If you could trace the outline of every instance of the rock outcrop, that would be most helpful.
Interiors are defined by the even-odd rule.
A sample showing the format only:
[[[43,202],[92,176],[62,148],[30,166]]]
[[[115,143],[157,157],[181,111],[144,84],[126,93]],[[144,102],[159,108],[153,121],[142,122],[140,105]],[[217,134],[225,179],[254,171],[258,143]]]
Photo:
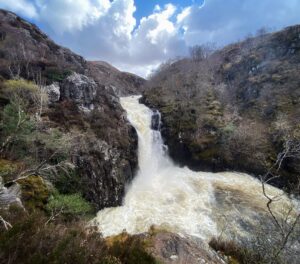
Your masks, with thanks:
[[[22,203],[20,199],[21,193],[21,192],[20,188],[18,184],[15,184],[7,188],[3,186],[2,178],[0,175],[0,208],[8,208],[10,205],[15,204],[20,205],[22,208]]]
[[[61,94],[60,100],[69,100],[74,102],[80,106],[80,107],[85,108],[89,110],[92,110],[94,106],[94,101],[95,101],[97,85],[94,80],[84,75],[76,73],[73,73],[64,80],[61,86],[61,90],[60,94]]]
[[[148,249],[152,256],[153,256],[159,261],[165,264],[178,264],[183,263],[196,264],[200,263],[207,264],[222,264],[226,263],[217,253],[210,249],[208,245],[199,239],[193,238],[185,238],[175,234],[171,233],[164,232],[160,232],[153,236],[151,241],[152,246]]]

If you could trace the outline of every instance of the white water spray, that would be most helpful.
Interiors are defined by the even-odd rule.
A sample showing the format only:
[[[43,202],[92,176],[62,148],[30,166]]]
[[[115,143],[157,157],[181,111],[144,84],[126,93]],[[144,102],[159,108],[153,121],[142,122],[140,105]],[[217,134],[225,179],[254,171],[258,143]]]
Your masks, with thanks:
[[[125,230],[132,234],[147,232],[152,225],[183,235],[190,235],[200,237],[206,241],[226,230],[228,236],[232,235],[246,237],[249,233],[249,228],[262,223],[267,215],[266,200],[262,193],[261,183],[249,175],[238,173],[216,173],[194,172],[186,168],[180,168],[172,163],[165,151],[160,132],[151,130],[151,121],[152,111],[144,105],[138,103],[139,95],[131,97],[121,98],[121,104],[127,112],[128,119],[137,131],[139,143],[138,155],[139,161],[139,170],[126,195],[122,206],[114,208],[108,208],[99,212],[95,220],[104,236],[109,236],[118,234]],[[280,202],[275,205],[278,213],[288,205],[288,199],[284,196]],[[267,186],[268,195],[276,195],[282,192],[271,186]]]

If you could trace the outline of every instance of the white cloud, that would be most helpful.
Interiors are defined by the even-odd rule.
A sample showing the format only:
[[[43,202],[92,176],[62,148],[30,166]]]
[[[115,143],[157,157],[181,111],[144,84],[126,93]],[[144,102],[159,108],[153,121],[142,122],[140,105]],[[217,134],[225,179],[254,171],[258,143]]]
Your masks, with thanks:
[[[53,0],[49,1],[45,0],[36,0],[36,3],[39,8],[39,14],[40,20],[45,22],[56,32],[60,34],[64,33],[66,31],[73,32],[77,30],[81,30],[85,27],[96,22],[100,17],[105,15],[111,6],[110,0],[71,0]]]
[[[31,3],[25,0],[0,0],[0,7],[14,12],[20,14],[29,18],[36,18],[37,16],[37,11],[34,5]]]
[[[179,24],[183,22],[191,13],[191,11],[192,7],[190,6],[185,8],[184,8],[182,12],[177,15],[177,24]]]
[[[59,43],[70,43],[72,48],[89,59],[99,59],[108,61],[122,70],[129,71],[145,76],[152,71],[153,68],[163,61],[175,56],[183,54],[186,50],[185,45],[178,33],[177,23],[170,20],[175,15],[176,7],[170,4],[158,9],[147,17],[142,18],[136,29],[136,22],[134,15],[136,8],[133,0],[116,0],[112,2],[110,7],[106,14],[93,23],[88,25],[81,30],[72,33],[66,34],[59,38]]]
[[[279,29],[292,24],[300,23],[300,0],[294,0],[213,0],[205,0],[204,4],[198,5],[203,1],[194,1],[192,5],[183,7],[175,6],[171,3],[164,6],[156,5],[152,13],[144,17],[137,23],[134,15],[136,8],[134,0],[4,0],[0,0],[0,7],[5,8],[32,19],[43,27],[52,38],[59,43],[70,48],[89,59],[105,60],[126,71],[131,71],[144,76],[161,62],[177,56],[186,55],[189,46],[209,42],[215,42],[220,45],[235,41],[250,33],[254,32],[261,27],[265,26]]]
[[[144,76],[160,63],[163,61],[176,56],[185,54],[186,50],[185,44],[180,35],[177,28],[176,23],[172,22],[172,18],[176,11],[175,6],[169,4],[147,17],[142,18],[138,27],[133,33],[132,41],[130,43],[130,50],[129,57],[131,62],[144,67]]]

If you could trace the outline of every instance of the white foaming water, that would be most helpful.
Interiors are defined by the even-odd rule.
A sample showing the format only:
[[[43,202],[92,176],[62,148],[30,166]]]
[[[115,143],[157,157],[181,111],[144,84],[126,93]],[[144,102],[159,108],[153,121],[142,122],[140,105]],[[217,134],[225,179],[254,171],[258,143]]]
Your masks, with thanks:
[[[130,97],[121,98],[121,104],[127,112],[128,119],[137,130],[139,143],[138,155],[139,161],[139,170],[127,192],[122,207],[109,208],[99,211],[95,220],[104,236],[109,236],[118,234],[125,230],[132,234],[147,232],[152,225],[180,234],[196,236],[206,240],[218,235],[226,229],[229,235],[247,236],[249,227],[261,224],[262,217],[267,215],[266,210],[266,200],[262,194],[261,182],[248,175],[239,173],[216,173],[194,172],[186,168],[180,168],[172,163],[165,151],[160,132],[151,130],[151,121],[152,111],[144,105],[138,103],[139,95]],[[288,208],[289,200],[284,195],[280,202],[275,205],[274,209],[279,213],[283,213],[285,207]],[[267,186],[268,195],[276,195],[282,192],[272,186]]]

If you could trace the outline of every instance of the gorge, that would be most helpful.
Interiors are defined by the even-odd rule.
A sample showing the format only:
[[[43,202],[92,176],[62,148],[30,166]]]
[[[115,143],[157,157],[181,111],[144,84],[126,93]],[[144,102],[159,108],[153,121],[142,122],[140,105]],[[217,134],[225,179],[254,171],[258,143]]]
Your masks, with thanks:
[[[11,12],[0,9],[0,263],[44,264],[49,263],[133,264],[137,263],[196,264],[200,263],[215,264],[298,264],[300,253],[300,77],[300,25],[295,25],[274,33],[264,33],[216,50],[196,45],[191,56],[172,60],[162,64],[147,80],[133,74],[120,71],[104,61],[89,61],[54,42],[36,26]]]
[[[152,110],[139,102],[140,96],[121,97],[121,105],[127,112],[128,119],[138,132],[138,151],[139,169],[135,178],[127,190],[122,207],[107,208],[99,212],[93,223],[99,226],[100,232],[105,236],[117,235],[125,231],[131,234],[136,234],[148,232],[152,225],[159,229],[187,236],[199,237],[208,243],[212,238],[221,236],[226,240],[236,239],[243,243],[255,238],[258,233],[269,227],[268,233],[272,233],[272,220],[266,205],[268,201],[263,194],[262,183],[250,175],[234,172],[211,173],[207,172],[195,172],[186,167],[179,167],[168,156],[167,148],[164,144],[159,130],[154,130],[150,127],[159,128],[160,124],[153,127],[153,123],[159,123],[160,119],[151,122],[156,115]],[[286,218],[289,208],[294,208],[292,219],[300,208],[298,202],[289,199],[282,191],[265,183],[266,194],[270,197],[280,197],[272,206],[272,211],[278,219]]]

